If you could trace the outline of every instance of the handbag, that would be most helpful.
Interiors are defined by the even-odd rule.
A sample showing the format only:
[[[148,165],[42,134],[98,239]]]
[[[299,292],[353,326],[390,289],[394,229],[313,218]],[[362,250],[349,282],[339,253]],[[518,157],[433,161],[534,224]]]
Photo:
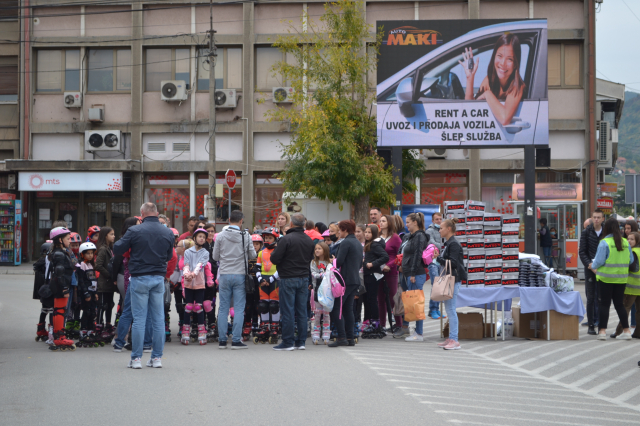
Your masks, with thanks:
[[[450,260],[446,260],[445,266],[439,276],[435,278],[432,288],[431,295],[431,300],[441,302],[452,299],[454,294],[455,278],[452,274]]]
[[[247,294],[253,294],[255,289],[255,285],[253,277],[249,275],[248,268],[248,261],[246,249],[244,242],[245,231],[241,233],[242,237],[242,241],[243,251],[245,255],[245,290]]]
[[[393,297],[394,305],[393,309],[392,310],[392,314],[395,316],[400,316],[404,315],[405,310],[404,309],[404,305],[402,299],[402,294],[403,292],[401,286],[397,291]]]
[[[425,298],[423,290],[410,290],[402,293],[401,295],[404,306],[404,320],[409,322],[427,319],[424,310],[425,310]]]

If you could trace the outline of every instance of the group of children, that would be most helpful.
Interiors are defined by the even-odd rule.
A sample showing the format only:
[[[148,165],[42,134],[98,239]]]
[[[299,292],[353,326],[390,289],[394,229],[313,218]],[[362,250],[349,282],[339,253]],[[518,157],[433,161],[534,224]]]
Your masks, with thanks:
[[[91,347],[103,346],[113,341],[122,304],[119,304],[115,327],[109,326],[110,318],[105,323],[97,289],[100,274],[96,269],[98,226],[89,227],[85,243],[79,235],[62,226],[51,229],[50,238],[41,248],[42,257],[34,264],[35,277],[34,298],[40,299],[42,306],[36,341],[47,341],[51,350],[75,350],[74,338],[78,340],[78,346]],[[192,235],[179,236],[178,231],[172,228],[175,236],[175,268],[171,265],[166,277],[165,314],[166,342],[171,340],[170,319],[171,293],[175,299],[175,306],[179,316],[178,336],[184,346],[196,341],[201,345],[217,340],[221,333],[230,334],[232,325],[226,331],[218,330],[215,311],[217,288],[217,264],[212,257],[215,235],[215,225],[202,222],[196,225]],[[247,293],[243,334],[245,340],[253,337],[253,342],[277,344],[281,334],[278,279],[277,266],[271,262],[271,256],[281,235],[278,229],[269,227],[250,235],[258,258],[248,262],[249,273],[254,279],[255,291]],[[377,283],[382,267],[388,260],[383,241],[378,236],[378,228],[374,225],[366,227],[363,264],[364,281],[356,316],[360,316],[362,301],[365,307],[364,337],[377,333],[384,336],[378,320],[377,295]],[[318,232],[311,237],[316,244],[310,267],[308,322],[313,343],[327,342],[332,338],[329,310],[318,302],[318,290],[332,257],[329,244],[335,243],[326,232],[321,236]],[[50,327],[45,327],[47,314],[50,315]],[[114,278],[120,271],[108,271]],[[232,322],[234,314],[232,307],[230,314]],[[358,320],[357,333],[361,329]]]

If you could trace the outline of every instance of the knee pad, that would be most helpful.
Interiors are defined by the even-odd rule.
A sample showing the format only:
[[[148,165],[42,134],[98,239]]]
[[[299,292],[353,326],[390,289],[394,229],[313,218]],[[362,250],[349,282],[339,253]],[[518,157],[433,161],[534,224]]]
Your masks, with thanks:
[[[203,308],[201,304],[197,303],[194,303],[193,306],[193,312],[195,313],[199,313],[203,312]]]
[[[191,303],[187,303],[185,306],[185,311],[186,313],[190,313],[193,312],[194,306],[195,305]]]
[[[60,315],[64,316],[65,314],[66,308],[64,307],[56,307],[52,309],[52,311],[54,316],[59,315]]]
[[[234,318],[235,311],[233,307],[230,308],[230,312],[229,314],[231,318]]]
[[[264,300],[260,300],[260,301],[258,304],[258,312],[261,314],[267,314],[269,311],[269,302]]]
[[[212,301],[208,300],[207,300],[203,302],[204,311],[208,313],[212,311],[213,310],[213,306]]]
[[[271,301],[269,304],[269,310],[271,314],[277,314],[279,311],[279,302],[277,301]]]
[[[54,313],[53,312],[53,308],[43,307],[41,309],[41,313],[48,314]]]

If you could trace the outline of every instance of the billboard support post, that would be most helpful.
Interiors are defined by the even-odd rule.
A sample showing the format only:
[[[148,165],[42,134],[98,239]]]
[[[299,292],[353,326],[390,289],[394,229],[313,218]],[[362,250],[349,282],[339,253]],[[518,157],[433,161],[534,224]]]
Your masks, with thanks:
[[[531,145],[524,148],[524,185],[525,199],[524,205],[525,209],[524,213],[525,235],[525,253],[535,254],[536,250],[536,213],[535,196],[536,198],[535,189],[536,174],[535,165],[535,146]]]
[[[393,146],[391,154],[394,184],[394,188],[395,204],[391,209],[392,215],[394,210],[401,210],[401,206],[403,197],[402,186],[402,147]]]

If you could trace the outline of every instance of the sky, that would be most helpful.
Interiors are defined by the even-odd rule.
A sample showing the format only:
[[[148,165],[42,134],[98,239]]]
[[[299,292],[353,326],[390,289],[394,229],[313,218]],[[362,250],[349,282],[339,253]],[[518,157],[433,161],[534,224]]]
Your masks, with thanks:
[[[626,90],[640,92],[640,69],[636,68],[636,65],[640,66],[640,56],[636,56],[640,51],[637,44],[640,37],[640,0],[604,0],[599,7],[599,11],[596,15],[596,61],[597,77],[626,85]]]

